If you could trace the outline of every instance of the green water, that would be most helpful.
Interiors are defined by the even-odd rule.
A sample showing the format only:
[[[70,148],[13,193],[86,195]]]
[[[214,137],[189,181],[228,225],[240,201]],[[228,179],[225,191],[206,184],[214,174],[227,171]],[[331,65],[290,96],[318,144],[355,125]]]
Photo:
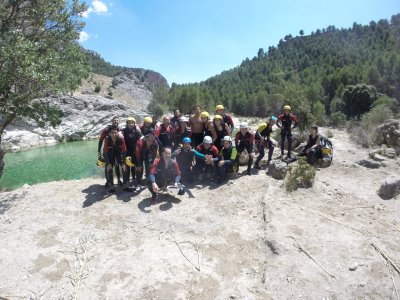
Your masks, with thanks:
[[[98,141],[80,141],[76,142],[63,143],[52,146],[42,147],[14,153],[7,153],[5,156],[5,169],[0,181],[0,189],[14,189],[20,187],[26,183],[30,185],[37,183],[66,179],[78,179],[96,176],[104,176],[104,168],[100,168],[96,166],[97,156],[97,147]]]

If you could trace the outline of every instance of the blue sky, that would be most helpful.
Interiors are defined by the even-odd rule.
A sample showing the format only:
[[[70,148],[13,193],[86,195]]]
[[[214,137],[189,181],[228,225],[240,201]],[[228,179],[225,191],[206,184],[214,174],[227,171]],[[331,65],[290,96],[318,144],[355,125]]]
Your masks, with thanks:
[[[183,83],[198,82],[237,66],[247,57],[251,58],[256,56],[259,48],[267,50],[269,46],[276,46],[281,38],[288,34],[296,36],[302,28],[306,35],[317,29],[325,28],[330,25],[346,28],[351,27],[354,22],[365,25],[371,21],[385,18],[389,20],[391,16],[400,12],[400,0],[338,0],[334,1],[312,0],[294,1],[249,0],[245,1],[229,0],[141,0],[86,0],[89,9],[83,16],[86,25],[81,35],[81,44],[86,48],[98,52],[105,60],[117,65],[150,69],[161,73],[170,82]]]

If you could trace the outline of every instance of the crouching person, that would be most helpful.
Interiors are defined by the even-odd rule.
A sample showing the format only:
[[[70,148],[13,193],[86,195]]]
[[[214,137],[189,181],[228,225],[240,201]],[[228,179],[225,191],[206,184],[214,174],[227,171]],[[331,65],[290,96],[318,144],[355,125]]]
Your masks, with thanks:
[[[196,170],[196,174],[199,175],[201,180],[206,179],[204,178],[211,179],[215,174],[216,162],[220,159],[220,155],[218,149],[213,144],[212,138],[209,136],[205,136],[202,143],[196,147],[196,151],[204,155],[204,159],[196,159],[196,164],[195,166]]]
[[[310,164],[314,165],[318,159],[322,158],[321,145],[320,136],[318,133],[318,127],[317,125],[313,125],[310,129],[310,134],[308,138],[307,143],[305,147],[301,152],[299,155],[307,158],[307,162]]]
[[[157,194],[160,190],[165,188],[169,185],[173,184],[178,185],[181,179],[180,172],[177,162],[171,158],[171,148],[167,146],[163,148],[162,156],[154,162],[151,168],[149,178],[149,189],[152,194],[151,204],[157,204]]]
[[[204,161],[205,155],[191,148],[191,138],[185,136],[182,141],[182,147],[178,148],[172,155],[172,158],[177,160],[178,165],[181,172],[181,179],[184,184],[193,182],[193,172],[194,158]]]
[[[217,182],[219,183],[223,182],[226,178],[227,174],[236,172],[235,168],[236,164],[235,163],[237,155],[237,151],[236,149],[232,144],[232,139],[230,136],[226,136],[222,139],[223,143],[223,148],[222,148],[220,153],[221,157],[221,159],[218,163],[218,177]]]

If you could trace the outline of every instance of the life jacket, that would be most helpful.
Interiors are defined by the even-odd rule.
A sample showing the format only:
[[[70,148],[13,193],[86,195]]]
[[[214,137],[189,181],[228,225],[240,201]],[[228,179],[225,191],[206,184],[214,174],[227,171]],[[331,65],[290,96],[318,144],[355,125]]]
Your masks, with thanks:
[[[295,124],[293,128],[295,128],[299,122],[298,121],[296,117],[292,114],[290,113],[286,115],[285,114],[281,114],[278,118],[278,122],[280,119],[281,123],[281,126],[279,127],[283,128],[284,131],[291,131],[291,130],[292,123],[294,120]]]
[[[137,141],[139,140],[142,135],[140,130],[136,125],[131,129],[128,128],[130,127],[125,127],[122,131],[125,141],[127,149],[127,152],[131,154],[131,155],[134,153]]]
[[[181,127],[179,125],[177,128],[176,126],[175,132],[176,142],[176,146],[182,143],[183,138],[187,137],[191,137],[191,131],[190,127],[186,127],[184,132],[181,131]]]
[[[196,150],[202,154],[207,155],[212,155],[213,159],[214,158],[219,156],[219,152],[217,148],[213,145],[208,149],[205,148],[203,143],[201,143],[201,144],[197,146]]]
[[[189,151],[185,151],[182,146],[180,149],[180,153],[176,155],[176,162],[177,162],[180,169],[180,170],[184,170],[188,169],[192,166],[194,155],[195,157],[194,151],[193,149],[189,149]]]
[[[141,126],[140,128],[141,132],[143,135],[144,136],[145,136],[152,130],[154,129],[150,126],[149,126],[146,130],[144,126]]]
[[[233,172],[232,171],[236,172],[238,169],[238,164],[236,163],[237,153],[237,148],[232,145],[227,149],[224,147],[222,148],[220,153],[222,157],[223,160],[225,161],[229,160],[233,162],[233,163],[228,169],[229,172]]]
[[[222,130],[219,130],[215,123],[214,124],[214,128],[217,136],[215,142],[214,140],[214,145],[219,149],[221,149],[222,145],[222,140],[224,136],[228,135],[228,131],[226,129],[226,124],[225,122],[221,122]]]
[[[136,152],[136,157],[138,160],[138,166],[142,166],[143,162],[145,162],[152,163],[158,156],[159,155],[158,150],[159,146],[156,140],[151,145],[147,145],[147,139],[146,137],[142,139],[137,143]]]
[[[229,115],[225,113],[224,113],[222,117],[223,117],[223,122],[227,124],[228,124],[228,126],[232,127],[234,126],[233,121],[230,115]]]
[[[155,175],[157,181],[166,182],[170,182],[175,180],[175,177],[180,175],[179,166],[178,168],[177,162],[171,159],[169,161],[166,167],[165,164],[163,157],[155,161],[153,167],[152,165],[151,174]]]
[[[238,139],[238,144],[235,146],[243,146],[248,147],[252,146],[253,135],[248,130],[245,135],[242,135],[241,132],[239,132],[237,133]]]
[[[125,140],[118,135],[116,137],[115,145],[110,135],[107,135],[104,150],[104,154],[108,157],[110,161],[112,161],[117,158],[118,163],[122,163],[122,154],[126,151],[126,147],[124,141]]]
[[[208,121],[203,124],[203,128],[204,136],[208,136],[212,137],[212,133],[211,129],[207,126],[209,123],[209,121]]]
[[[172,127],[170,125],[166,127],[164,124],[161,124],[159,128],[159,133],[158,137],[160,142],[163,147],[168,147],[166,146],[172,147],[174,140],[174,131]]]

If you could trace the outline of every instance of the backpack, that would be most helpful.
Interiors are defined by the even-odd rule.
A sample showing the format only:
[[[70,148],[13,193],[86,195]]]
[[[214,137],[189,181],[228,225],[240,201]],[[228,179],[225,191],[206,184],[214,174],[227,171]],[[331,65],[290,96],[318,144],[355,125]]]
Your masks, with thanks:
[[[324,136],[320,135],[320,141],[322,156],[325,157],[330,158],[332,161],[333,157],[333,145],[332,141],[328,138]]]

